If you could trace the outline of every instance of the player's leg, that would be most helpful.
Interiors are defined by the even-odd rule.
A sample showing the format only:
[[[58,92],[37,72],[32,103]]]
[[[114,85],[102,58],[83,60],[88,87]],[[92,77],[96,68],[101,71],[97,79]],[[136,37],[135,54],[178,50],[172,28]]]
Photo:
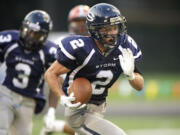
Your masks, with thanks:
[[[74,110],[74,109],[65,108],[65,115],[68,125],[74,130],[75,128],[75,130],[81,127],[84,123],[85,119],[84,115],[86,111],[87,108],[83,108]]]
[[[0,86],[0,122],[1,120],[0,125],[0,135],[7,135],[11,127],[11,125],[14,119],[14,115],[12,105],[11,107],[12,103],[11,96],[10,97],[10,92],[9,90],[5,90],[7,89],[3,86]]]
[[[32,120],[34,112],[35,104],[35,103],[34,99],[30,99],[30,98],[23,97],[23,98],[20,104],[20,108],[19,106],[16,110],[16,118],[11,129],[11,133],[14,135],[32,135]]]
[[[77,109],[79,110],[74,110],[67,108],[65,108],[65,116],[69,125],[70,125],[72,129],[76,132],[75,135],[92,135],[92,133],[87,132],[83,127],[85,120],[85,114],[87,110],[87,108]]]
[[[74,135],[75,134],[73,129],[66,123],[65,124],[63,130],[64,133],[69,133],[67,134]]]
[[[90,133],[96,133],[98,135],[112,135],[110,134],[115,135],[126,135],[124,131],[120,128],[111,122],[102,118],[97,115],[92,114],[90,113],[91,114],[86,114],[86,120],[81,130],[83,130]]]
[[[93,117],[88,116],[90,121],[86,122],[85,123],[82,127],[75,129],[77,133],[74,135],[112,135],[110,134],[115,135],[126,135],[126,133],[121,129],[109,121],[106,120],[101,118],[92,116]],[[94,122],[91,122],[92,121]]]
[[[93,104],[89,104],[87,110],[87,114],[86,112],[85,117],[86,119],[82,128],[88,132],[93,132],[98,134],[109,135],[111,134],[116,135],[126,135],[124,131],[120,128],[111,122],[103,118],[104,117],[104,113],[106,109],[106,103],[103,104],[99,106]]]
[[[109,134],[118,135],[126,135],[124,131],[120,128],[114,124],[109,121],[104,119],[103,116],[103,114],[105,110],[105,104],[98,106],[92,104],[88,104],[87,109],[85,110],[75,110],[77,111],[66,109],[66,116],[69,123],[73,129],[74,130],[80,135],[90,135],[94,134],[99,135],[111,135]]]

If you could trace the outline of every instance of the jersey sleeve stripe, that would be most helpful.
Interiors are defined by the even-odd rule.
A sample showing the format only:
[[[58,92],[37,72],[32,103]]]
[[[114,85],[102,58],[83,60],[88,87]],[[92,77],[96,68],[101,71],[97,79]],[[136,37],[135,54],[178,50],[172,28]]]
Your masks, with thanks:
[[[75,76],[78,72],[80,70],[87,65],[91,58],[95,52],[95,51],[93,48],[88,56],[87,56],[82,65],[78,66],[77,68],[73,70],[71,74],[69,76],[69,83],[68,81],[69,86],[67,90],[68,90],[69,93],[69,88],[70,86],[73,82],[73,80]]]
[[[134,57],[134,59],[136,59],[142,55],[142,52],[140,50]],[[121,52],[122,52],[123,48],[120,46],[118,47]]]
[[[135,49],[137,49],[138,48],[137,44],[134,39],[130,36],[128,34],[128,40]]]
[[[9,53],[14,49],[18,47],[18,46],[17,42],[16,44],[14,44],[9,48],[7,50],[4,56],[6,56],[4,58],[6,59]]]
[[[121,45],[118,47],[121,52],[123,51],[123,47],[122,49]]]
[[[66,51],[61,42],[60,41],[59,46],[64,54],[65,55],[70,59],[73,60],[77,59],[76,58]]]
[[[143,54],[142,53],[140,50],[134,57],[134,59],[136,59]]]

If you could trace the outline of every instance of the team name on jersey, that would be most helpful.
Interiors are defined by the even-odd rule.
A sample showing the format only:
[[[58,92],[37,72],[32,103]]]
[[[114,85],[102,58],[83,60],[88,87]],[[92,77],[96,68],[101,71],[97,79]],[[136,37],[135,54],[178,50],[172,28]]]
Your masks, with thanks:
[[[35,62],[27,59],[21,58],[23,57],[16,56],[15,59],[16,61],[23,62],[33,65],[34,63]]]
[[[96,68],[109,67],[116,67],[116,63],[106,63],[104,64],[96,65]]]

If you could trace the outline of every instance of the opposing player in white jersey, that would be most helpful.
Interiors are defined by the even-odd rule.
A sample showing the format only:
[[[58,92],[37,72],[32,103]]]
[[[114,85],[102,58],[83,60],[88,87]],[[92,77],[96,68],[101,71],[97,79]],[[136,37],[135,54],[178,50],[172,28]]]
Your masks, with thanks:
[[[111,122],[103,118],[103,116],[106,106],[106,98],[108,94],[108,90],[114,83],[118,79],[121,74],[125,74],[128,80],[132,87],[138,90],[142,89],[144,85],[144,80],[142,76],[138,70],[136,66],[136,61],[138,61],[142,58],[142,54],[140,49],[136,43],[126,32],[126,19],[120,12],[117,8],[112,5],[104,3],[100,3],[95,5],[89,10],[86,22],[90,36],[75,36],[75,35],[64,38],[61,42],[57,51],[57,55],[56,60],[45,73],[45,78],[52,90],[60,100],[60,103],[65,106],[65,115],[67,120],[69,124],[73,129],[77,135],[126,135],[126,133],[120,128]],[[74,101],[74,97],[68,95],[68,89],[75,79],[80,77],[83,77],[88,79],[91,83],[93,90],[91,99],[88,102],[86,107],[82,107],[80,103],[71,103]],[[59,75],[63,74],[67,73],[62,89],[58,82]]]
[[[88,31],[86,25],[86,17],[88,13],[89,8],[90,10],[89,6],[85,5],[78,5],[74,7],[70,10],[68,17],[68,35],[65,35],[59,38],[54,42],[58,44],[59,44],[64,37],[65,39],[65,36],[72,35],[82,35],[86,36],[88,35]],[[55,120],[55,110],[57,102],[56,97],[51,93],[50,92],[49,101],[49,108],[46,115],[45,116],[44,120],[45,126],[41,131],[41,135],[47,135],[52,133],[53,132],[63,132],[71,134],[74,134],[74,131],[67,125],[65,121],[61,120]],[[66,76],[66,74],[62,74],[60,80],[63,84],[63,82]]]
[[[39,10],[34,10],[26,15],[24,19],[20,30],[8,30],[0,32],[0,62],[5,63],[6,69],[5,71],[0,70],[5,73],[2,84],[0,87],[0,135],[8,135],[9,133],[13,135],[32,135],[32,118],[34,113],[39,113],[43,108],[45,104],[45,98],[43,94],[43,85],[44,81],[43,77],[45,70],[49,67],[51,63],[55,61],[55,56],[57,48],[57,45],[47,40],[48,35],[52,27],[52,21],[49,15],[45,11]]]

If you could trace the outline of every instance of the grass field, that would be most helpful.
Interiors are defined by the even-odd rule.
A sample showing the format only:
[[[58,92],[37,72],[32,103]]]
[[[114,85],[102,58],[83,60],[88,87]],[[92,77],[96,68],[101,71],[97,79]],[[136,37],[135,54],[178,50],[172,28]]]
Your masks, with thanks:
[[[141,117],[133,116],[127,116],[121,117],[108,117],[106,118],[116,124],[123,129],[129,134],[127,135],[135,135],[139,134],[140,135],[142,134],[147,135],[151,132],[154,133],[151,135],[156,135],[157,132],[158,134],[159,135],[179,135],[180,133],[180,117],[166,116],[150,116],[152,117],[145,116]],[[42,120],[42,116],[36,116],[34,118],[33,135],[39,135],[40,129],[41,129],[43,124]],[[66,135],[64,134],[57,133],[52,135]],[[170,134],[167,134],[168,133]]]

